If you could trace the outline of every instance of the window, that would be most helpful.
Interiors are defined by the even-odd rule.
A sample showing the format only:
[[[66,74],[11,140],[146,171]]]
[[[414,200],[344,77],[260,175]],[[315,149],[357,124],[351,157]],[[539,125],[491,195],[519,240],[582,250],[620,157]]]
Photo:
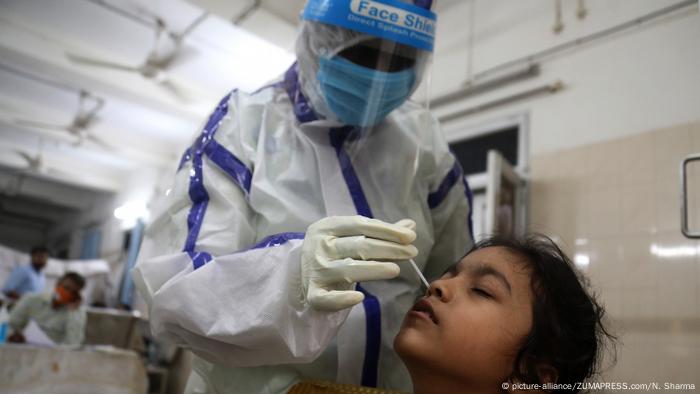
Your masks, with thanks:
[[[527,172],[528,156],[528,134],[529,118],[527,114],[523,113],[510,116],[476,125],[466,126],[459,125],[455,128],[445,128],[449,146],[459,161],[473,190],[477,190],[485,187],[487,156],[489,150],[496,150],[515,168],[517,172],[524,176]]]
[[[461,164],[473,194],[472,208],[474,232],[477,241],[487,234],[499,233],[520,234],[524,233],[527,216],[527,186],[526,177],[528,156],[527,143],[528,117],[524,114],[509,117],[474,127],[464,127],[447,133],[449,146]],[[492,155],[492,162],[489,166],[488,152],[494,150],[500,155]]]
[[[459,140],[449,145],[451,149],[460,162],[464,171],[465,175],[472,175],[486,172],[487,154],[489,150],[493,149],[499,151],[504,158],[514,167],[518,165],[518,152],[519,126],[511,126],[504,129],[497,130],[481,134],[465,139]]]

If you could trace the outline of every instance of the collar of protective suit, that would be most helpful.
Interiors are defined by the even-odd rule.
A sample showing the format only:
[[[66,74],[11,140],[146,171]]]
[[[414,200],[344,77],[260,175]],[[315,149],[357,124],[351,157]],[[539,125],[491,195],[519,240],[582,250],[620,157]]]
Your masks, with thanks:
[[[323,128],[332,129],[344,129],[349,130],[356,129],[355,127],[346,125],[337,121],[329,120],[319,116],[312,107],[310,102],[305,95],[300,82],[298,70],[298,63],[294,62],[285,73],[282,83],[293,106],[293,111],[299,123],[303,124],[312,122]]]
[[[304,123],[316,120],[318,120],[318,116],[314,111],[302,91],[297,68],[298,68],[297,62],[294,62],[285,73],[284,78],[284,87],[293,105],[294,113],[300,123]]]
[[[401,392],[390,390],[343,384],[325,381],[320,381],[312,380],[298,383],[291,388],[288,392],[288,394],[401,394]]]

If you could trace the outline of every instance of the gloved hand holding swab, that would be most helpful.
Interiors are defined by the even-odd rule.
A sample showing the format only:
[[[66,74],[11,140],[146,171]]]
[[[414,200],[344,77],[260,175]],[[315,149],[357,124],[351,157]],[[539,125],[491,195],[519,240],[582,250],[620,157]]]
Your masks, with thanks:
[[[419,251],[412,244],[416,237],[414,220],[406,219],[391,223],[356,215],[326,217],[310,225],[307,229],[302,247],[301,264],[302,290],[310,305],[317,310],[338,311],[352,306],[363,301],[365,294],[354,289],[353,282],[393,279],[400,274],[400,267],[394,263],[415,257]]]

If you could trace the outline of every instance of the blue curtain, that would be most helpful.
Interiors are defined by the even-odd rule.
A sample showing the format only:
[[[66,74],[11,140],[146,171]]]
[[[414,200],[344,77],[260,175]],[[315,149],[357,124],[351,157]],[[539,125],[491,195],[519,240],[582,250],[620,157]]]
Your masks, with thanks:
[[[123,306],[130,308],[133,302],[133,282],[131,278],[131,271],[135,264],[138,256],[144,229],[144,222],[139,219],[130,234],[129,248],[128,248],[126,265],[124,269],[124,274],[122,282],[120,301]]]
[[[80,259],[95,259],[100,257],[101,232],[98,227],[93,227],[86,231],[83,237],[82,244],[82,248],[81,252]]]

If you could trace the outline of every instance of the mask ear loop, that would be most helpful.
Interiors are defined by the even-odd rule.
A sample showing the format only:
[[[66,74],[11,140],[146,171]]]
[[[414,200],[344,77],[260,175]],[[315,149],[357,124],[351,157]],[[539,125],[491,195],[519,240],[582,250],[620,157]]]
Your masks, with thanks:
[[[397,46],[396,42],[386,40],[382,40],[379,48],[381,52],[393,53]],[[377,66],[377,69],[382,70],[388,70],[387,63],[389,59],[385,57],[380,57],[380,62]]]

